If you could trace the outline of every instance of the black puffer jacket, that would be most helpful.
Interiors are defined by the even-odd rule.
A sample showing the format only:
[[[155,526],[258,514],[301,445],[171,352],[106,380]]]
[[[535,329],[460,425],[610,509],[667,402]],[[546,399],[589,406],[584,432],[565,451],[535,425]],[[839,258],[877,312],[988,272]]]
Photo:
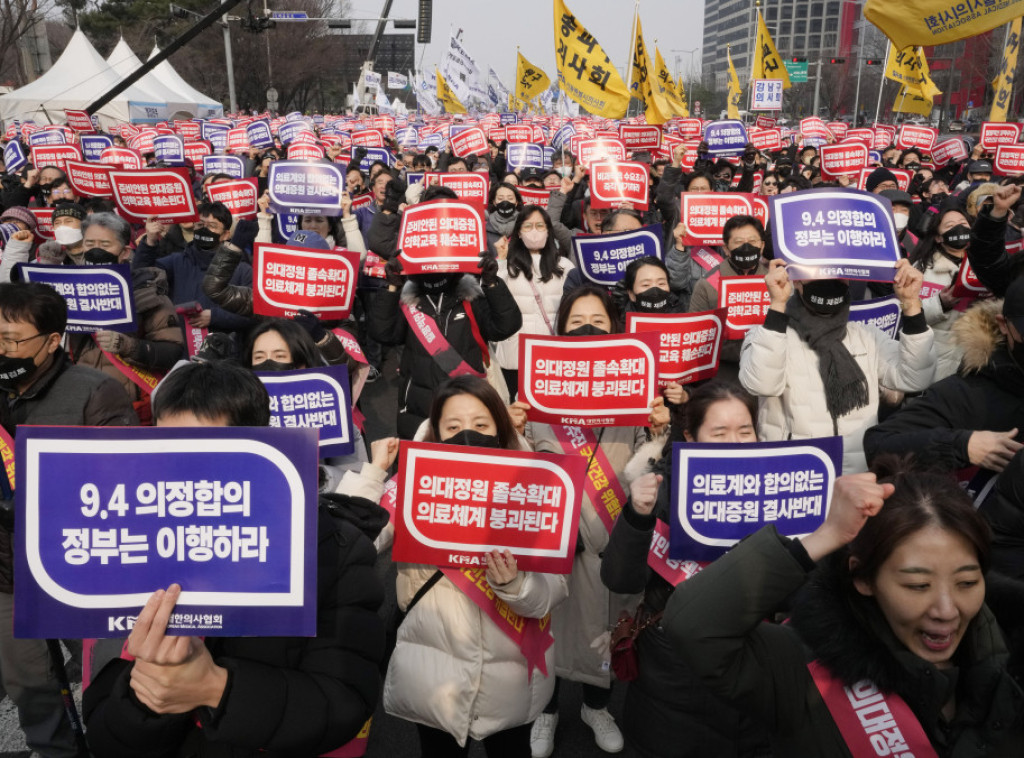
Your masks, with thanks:
[[[972,228],[971,243],[968,249],[968,260],[975,274],[982,283],[997,296],[1003,296],[1008,286],[1024,269],[1024,257],[1011,255],[1006,252],[1008,216],[998,219],[993,218],[988,210],[981,209]]]

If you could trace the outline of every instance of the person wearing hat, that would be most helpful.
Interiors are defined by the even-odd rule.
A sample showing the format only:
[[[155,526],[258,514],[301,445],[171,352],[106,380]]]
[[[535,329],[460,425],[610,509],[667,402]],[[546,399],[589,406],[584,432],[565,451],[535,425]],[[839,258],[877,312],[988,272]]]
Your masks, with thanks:
[[[10,274],[15,261],[28,261],[34,245],[34,233],[37,226],[37,220],[35,216],[28,208],[21,206],[15,206],[4,211],[0,218],[0,272],[0,282],[9,280]]]
[[[72,202],[62,202],[55,205],[51,218],[54,241],[42,244],[38,251],[40,262],[58,264],[70,262],[80,266],[84,261],[84,254],[82,224],[85,218],[85,210],[80,204]]]
[[[35,232],[38,224],[36,217],[27,207],[21,206],[16,206],[5,209],[0,216],[0,224],[5,223],[12,223],[18,226],[18,230]]]
[[[883,167],[879,167],[869,174],[865,183],[865,188],[867,192],[879,194],[888,190],[895,190],[899,189],[896,175],[891,172],[888,168]]]
[[[530,167],[520,170],[519,175],[522,186],[539,189],[543,187],[543,180],[545,172],[543,169]]]

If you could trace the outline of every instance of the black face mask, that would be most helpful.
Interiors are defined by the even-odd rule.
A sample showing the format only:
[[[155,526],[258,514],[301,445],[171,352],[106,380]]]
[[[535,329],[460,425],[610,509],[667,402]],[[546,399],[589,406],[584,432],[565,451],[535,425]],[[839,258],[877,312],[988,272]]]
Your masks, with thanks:
[[[435,295],[443,293],[449,285],[449,276],[444,274],[425,274],[412,277],[419,283],[425,294],[431,295]]]
[[[944,193],[933,193],[930,198],[930,202],[932,206],[938,207],[948,198],[948,194]]]
[[[253,364],[252,369],[255,372],[271,372],[286,371],[295,369],[295,364],[292,362],[284,363],[272,360],[273,359],[267,359],[257,364]]]
[[[220,243],[219,235],[215,234],[207,229],[202,228],[194,230],[193,238],[196,245],[199,249],[208,251],[218,247]]]
[[[730,261],[736,269],[745,271],[755,269],[761,256],[761,249],[750,243],[744,243],[738,247],[729,251],[728,254]]]
[[[656,286],[648,289],[643,292],[636,294],[636,304],[638,309],[645,312],[656,312],[664,309],[668,302],[671,293]]]
[[[103,265],[116,264],[118,261],[118,256],[111,253],[100,248],[91,248],[84,253],[84,260],[86,264],[97,265]]]
[[[34,375],[39,369],[34,360],[38,353],[45,348],[46,342],[44,339],[44,344],[30,357],[16,357],[4,355],[0,357],[0,390],[16,393],[18,385],[23,383]]]
[[[830,316],[840,312],[846,306],[849,296],[849,287],[846,282],[834,279],[804,282],[801,298],[806,308],[813,313],[823,316]]]
[[[495,212],[504,219],[510,218],[517,212],[517,207],[515,203],[510,201],[501,201],[495,205]]]
[[[566,336],[604,336],[609,334],[609,332],[591,324],[585,324],[570,331],[566,332]]]
[[[971,230],[968,225],[960,224],[948,230],[942,234],[942,239],[945,246],[953,250],[965,250],[970,244],[971,234]]]
[[[500,442],[498,436],[486,434],[473,430],[462,430],[442,442],[449,444],[460,446],[490,448],[495,449],[500,447]]]

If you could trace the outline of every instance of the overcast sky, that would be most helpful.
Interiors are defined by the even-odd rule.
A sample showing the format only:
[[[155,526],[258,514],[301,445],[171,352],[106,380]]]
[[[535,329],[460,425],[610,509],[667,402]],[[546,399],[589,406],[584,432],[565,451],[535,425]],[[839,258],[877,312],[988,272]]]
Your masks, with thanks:
[[[517,45],[524,56],[555,80],[552,0],[434,0],[431,45],[416,45],[417,64],[422,60],[422,68],[431,72],[446,48],[449,32],[463,28],[463,44],[485,73],[488,65],[493,66],[506,86],[511,86],[514,77]],[[645,39],[653,54],[655,40],[673,75],[677,73],[677,54],[682,73],[687,74],[692,61],[695,70],[699,70],[699,52],[689,52],[701,46],[703,29],[703,2],[699,0],[640,0],[640,13]],[[624,68],[630,56],[633,3],[628,0],[565,0],[568,8],[597,39],[619,70]],[[384,0],[350,0],[350,17],[378,17],[384,6]],[[417,18],[418,0],[394,0],[390,18]],[[284,9],[288,0],[274,0],[271,7]]]

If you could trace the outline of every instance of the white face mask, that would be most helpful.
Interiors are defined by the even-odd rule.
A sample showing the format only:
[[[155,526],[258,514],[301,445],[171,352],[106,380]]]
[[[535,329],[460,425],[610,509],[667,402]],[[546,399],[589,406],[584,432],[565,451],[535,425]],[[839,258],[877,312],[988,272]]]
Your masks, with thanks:
[[[531,251],[541,250],[546,246],[548,238],[548,232],[545,230],[538,230],[534,229],[521,233],[521,238],[526,248]]]
[[[907,227],[909,220],[909,215],[900,213],[894,214],[894,219],[895,227],[898,233],[903,231]]]
[[[83,234],[81,229],[68,226],[59,226],[54,231],[54,238],[61,246],[72,246],[83,240]]]

